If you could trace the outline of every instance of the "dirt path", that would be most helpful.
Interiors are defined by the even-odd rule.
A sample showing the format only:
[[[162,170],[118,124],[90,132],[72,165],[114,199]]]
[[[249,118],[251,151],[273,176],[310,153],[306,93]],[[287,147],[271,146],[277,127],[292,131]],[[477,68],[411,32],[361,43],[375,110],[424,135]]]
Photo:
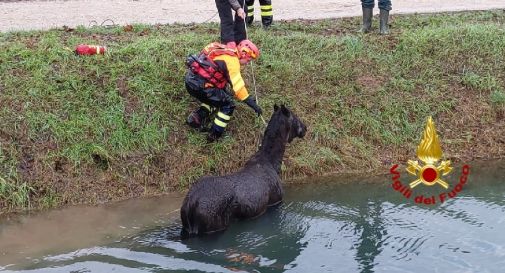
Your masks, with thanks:
[[[140,23],[186,23],[195,22],[200,23],[207,20],[216,14],[215,2],[210,0],[95,0],[77,1],[73,0],[43,1],[22,1],[0,0],[0,31],[40,29],[45,29],[66,25],[72,27],[79,25],[87,26],[96,22],[101,23],[107,19],[111,19],[117,24]],[[284,19],[316,19],[336,17],[343,17],[361,15],[360,0],[320,0],[316,1],[298,0],[273,0],[274,16],[275,20]],[[440,11],[479,10],[501,8],[505,8],[505,0],[453,0],[449,1],[431,0],[393,0],[393,13],[434,12]],[[210,21],[217,21],[219,16],[215,15]],[[259,7],[255,10],[259,14]]]

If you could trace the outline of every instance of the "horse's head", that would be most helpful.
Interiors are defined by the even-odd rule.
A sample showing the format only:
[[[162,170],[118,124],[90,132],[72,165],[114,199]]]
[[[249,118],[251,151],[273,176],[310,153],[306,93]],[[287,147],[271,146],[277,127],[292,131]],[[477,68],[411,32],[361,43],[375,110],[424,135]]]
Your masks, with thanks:
[[[286,120],[287,128],[288,132],[287,136],[287,140],[289,143],[296,137],[302,138],[306,135],[307,128],[299,118],[289,109],[283,105],[280,106],[274,105],[274,115],[278,115]]]

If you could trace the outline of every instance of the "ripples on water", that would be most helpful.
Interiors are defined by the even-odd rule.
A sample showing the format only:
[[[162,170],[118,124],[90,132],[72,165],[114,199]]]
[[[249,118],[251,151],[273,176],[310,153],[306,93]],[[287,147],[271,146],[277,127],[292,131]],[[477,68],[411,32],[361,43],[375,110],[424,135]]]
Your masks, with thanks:
[[[285,201],[281,206],[272,209],[258,219],[233,223],[227,231],[221,234],[181,241],[178,236],[180,229],[179,223],[146,231],[115,243],[78,250],[68,253],[30,259],[24,264],[6,265],[2,268],[6,272],[467,272],[504,272],[505,264],[505,179],[502,167],[490,175],[471,175],[469,184],[458,197],[436,206],[416,205],[406,200],[391,188],[387,178],[381,178],[382,183],[353,182],[346,184],[325,183],[287,187]]]

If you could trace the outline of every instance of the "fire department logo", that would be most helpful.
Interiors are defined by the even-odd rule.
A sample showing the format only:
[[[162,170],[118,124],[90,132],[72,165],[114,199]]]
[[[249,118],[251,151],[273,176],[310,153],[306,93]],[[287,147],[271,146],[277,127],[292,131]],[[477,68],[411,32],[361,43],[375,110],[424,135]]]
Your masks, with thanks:
[[[405,198],[410,199],[414,196],[414,202],[419,204],[432,205],[439,203],[443,203],[448,200],[454,198],[461,192],[467,181],[468,176],[470,172],[470,167],[466,164],[463,166],[461,175],[458,183],[451,189],[449,189],[450,185],[443,178],[453,171],[450,160],[442,160],[442,151],[434,123],[431,117],[429,117],[424,131],[422,139],[417,149],[417,160],[408,160],[406,171],[411,175],[418,178],[408,184],[403,184],[400,179],[401,175],[398,169],[399,165],[395,164],[390,170],[392,177],[392,188],[402,194]],[[420,192],[414,194],[414,189],[421,184],[431,187],[438,185],[441,192],[438,192],[437,195],[426,196]],[[429,191],[432,193],[437,192],[436,188],[435,191]]]
[[[422,183],[427,186],[439,185],[445,189],[449,189],[449,184],[440,178],[449,174],[452,170],[451,164],[450,160],[442,161],[438,166],[437,163],[442,157],[442,152],[438,137],[433,120],[429,117],[423,134],[423,138],[417,149],[417,155],[418,159],[425,163],[423,166],[419,164],[417,160],[408,160],[408,166],[406,169],[408,173],[414,176],[418,176],[418,179],[410,183],[410,188],[414,188]]]

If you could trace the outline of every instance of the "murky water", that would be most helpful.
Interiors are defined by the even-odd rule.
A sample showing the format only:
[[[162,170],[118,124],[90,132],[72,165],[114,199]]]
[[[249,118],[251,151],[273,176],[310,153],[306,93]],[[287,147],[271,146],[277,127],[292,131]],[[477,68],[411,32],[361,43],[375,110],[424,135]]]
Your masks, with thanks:
[[[505,162],[498,162],[489,167],[487,163],[473,164],[468,182],[457,197],[433,206],[417,204],[391,189],[391,177],[326,179],[315,183],[286,187],[285,202],[256,220],[236,222],[223,234],[181,241],[178,237],[180,226],[179,220],[147,224],[160,216],[167,217],[164,213],[143,221],[142,228],[111,240],[97,238],[87,229],[84,236],[74,234],[73,246],[77,240],[82,246],[68,250],[68,246],[47,252],[35,251],[29,255],[4,255],[0,268],[4,272],[244,272],[503,272],[505,265]],[[128,213],[131,222],[149,213],[149,208]],[[456,172],[447,180],[452,186],[457,183],[460,175]],[[405,175],[401,178],[405,183],[412,179]],[[0,227],[0,241],[6,239]],[[158,200],[149,204],[153,206],[163,203]],[[117,225],[118,221],[111,221],[109,225]],[[96,237],[103,237],[104,233],[99,233]]]

